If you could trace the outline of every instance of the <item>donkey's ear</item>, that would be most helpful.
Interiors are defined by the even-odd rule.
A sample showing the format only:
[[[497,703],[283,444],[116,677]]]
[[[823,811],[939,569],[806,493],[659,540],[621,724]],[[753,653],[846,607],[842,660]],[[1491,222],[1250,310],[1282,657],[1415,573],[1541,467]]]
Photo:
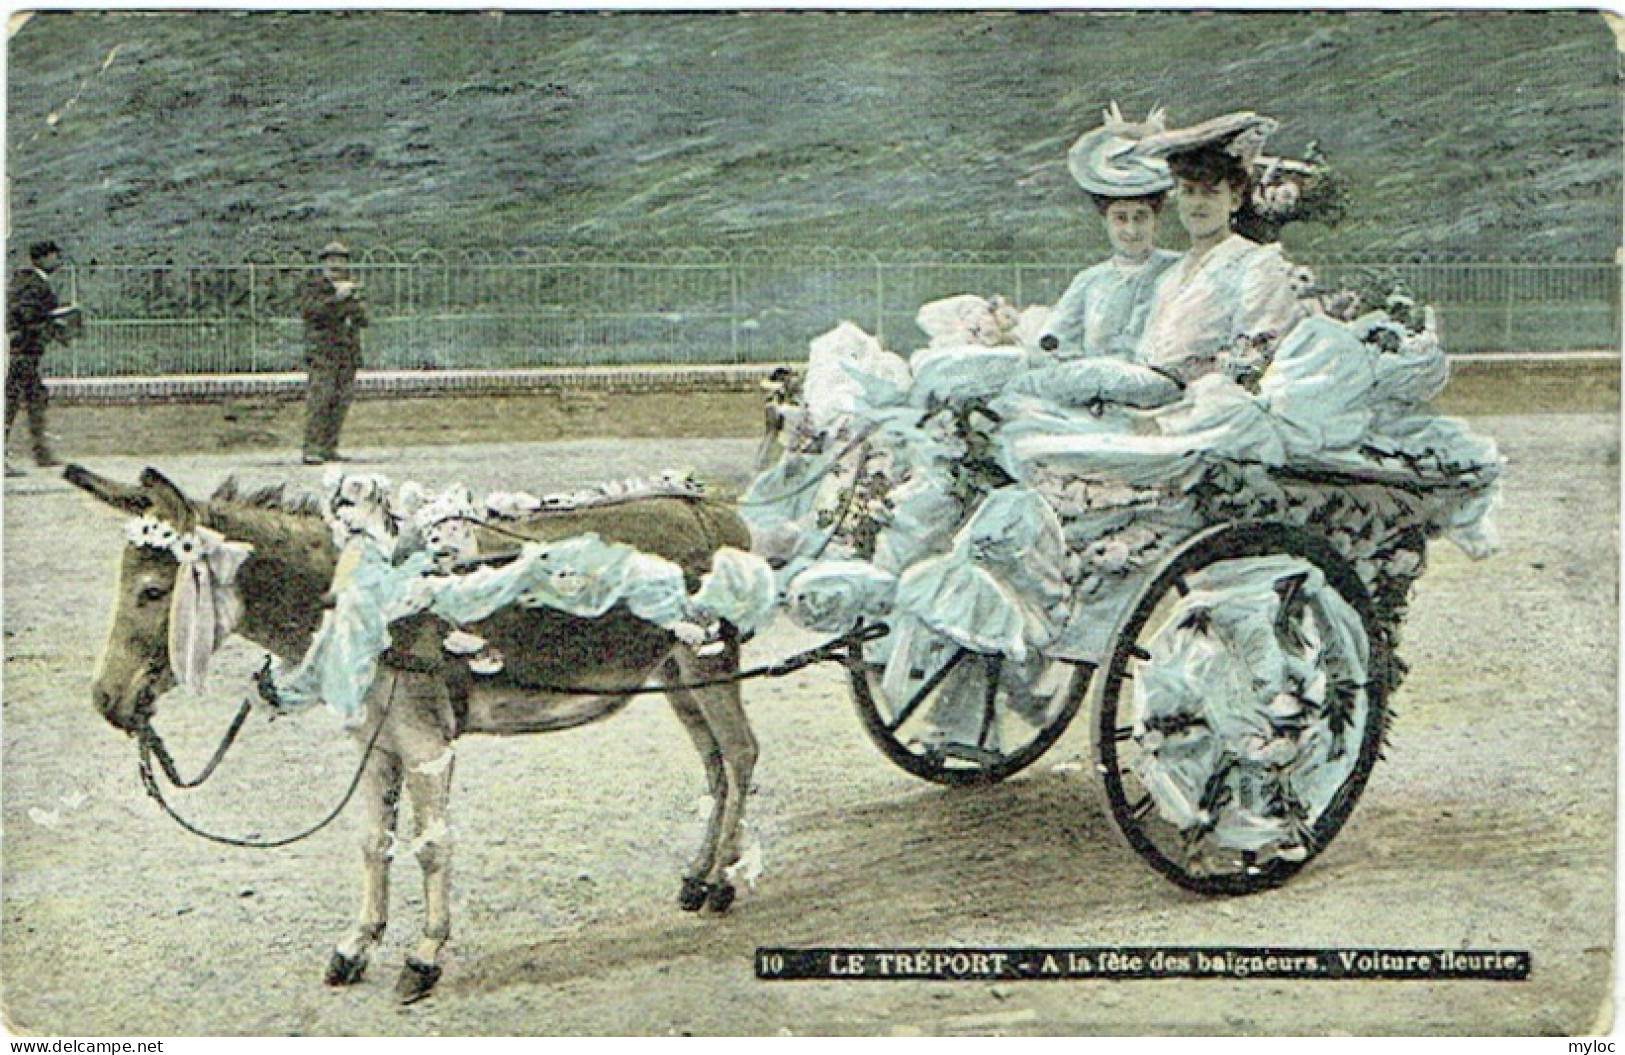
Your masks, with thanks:
[[[149,466],[142,470],[139,483],[153,501],[153,508],[159,517],[180,531],[187,531],[196,523],[196,512],[191,502],[174,483],[154,468]]]
[[[153,499],[140,488],[119,483],[101,476],[77,464],[66,466],[63,475],[65,480],[103,502],[128,514],[139,515],[153,509]]]

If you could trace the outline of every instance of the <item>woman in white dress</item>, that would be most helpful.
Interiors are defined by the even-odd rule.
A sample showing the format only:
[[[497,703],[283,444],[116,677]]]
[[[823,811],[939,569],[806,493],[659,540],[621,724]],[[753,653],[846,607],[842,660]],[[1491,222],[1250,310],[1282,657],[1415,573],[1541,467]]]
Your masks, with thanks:
[[[1206,374],[1223,372],[1246,385],[1261,373],[1282,337],[1309,314],[1297,297],[1292,281],[1293,269],[1277,244],[1261,245],[1234,233],[1235,216],[1248,206],[1253,163],[1276,122],[1245,111],[1191,127],[1144,138],[1135,153],[1165,160],[1173,175],[1178,215],[1192,242],[1189,251],[1164,273],[1155,292],[1139,351],[1140,361],[1184,384]]]

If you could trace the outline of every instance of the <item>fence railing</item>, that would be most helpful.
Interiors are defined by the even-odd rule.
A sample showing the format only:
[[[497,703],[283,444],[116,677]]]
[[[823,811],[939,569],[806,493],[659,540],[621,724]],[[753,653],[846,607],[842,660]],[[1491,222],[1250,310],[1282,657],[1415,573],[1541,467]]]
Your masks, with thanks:
[[[802,359],[810,340],[843,320],[851,320],[903,352],[924,342],[913,321],[920,304],[956,293],[1003,294],[1019,305],[1055,302],[1086,259],[1035,260],[962,253],[887,258],[846,250],[769,253],[686,250],[636,254],[536,252],[505,255],[373,252],[360,255],[352,270],[361,282],[372,323],[363,337],[367,366],[396,370],[672,363],[746,363]],[[86,309],[81,338],[47,358],[48,372],[60,377],[298,370],[303,360],[303,335],[296,305],[297,288],[311,273],[310,263],[291,259],[217,265],[75,264],[66,274],[70,295]],[[1310,261],[1325,286],[1350,281],[1361,271],[1380,270],[1404,281],[1420,300],[1434,305],[1451,352],[1546,351],[1620,346],[1621,268],[1610,263],[1409,260]]]

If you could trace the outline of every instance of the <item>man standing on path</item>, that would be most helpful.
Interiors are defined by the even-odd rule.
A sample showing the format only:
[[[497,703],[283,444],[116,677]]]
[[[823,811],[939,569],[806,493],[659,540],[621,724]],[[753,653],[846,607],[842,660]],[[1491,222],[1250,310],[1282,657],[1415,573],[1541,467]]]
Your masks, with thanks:
[[[332,242],[319,253],[321,269],[301,290],[301,311],[305,325],[308,370],[307,415],[303,446],[303,463],[316,464],[340,460],[337,451],[339,437],[353,394],[353,387],[361,359],[360,329],[368,323],[358,284],[349,277],[349,251],[342,243]]]
[[[61,265],[61,251],[55,241],[42,241],[29,246],[30,266],[15,273],[10,291],[7,316],[9,356],[5,390],[5,434],[7,443],[19,410],[26,407],[35,463],[42,468],[59,465],[50,449],[46,428],[47,391],[42,376],[41,361],[50,342],[66,343],[70,335],[68,321],[77,314],[77,307],[60,305],[49,278]],[[7,461],[4,473],[8,476],[23,475]]]

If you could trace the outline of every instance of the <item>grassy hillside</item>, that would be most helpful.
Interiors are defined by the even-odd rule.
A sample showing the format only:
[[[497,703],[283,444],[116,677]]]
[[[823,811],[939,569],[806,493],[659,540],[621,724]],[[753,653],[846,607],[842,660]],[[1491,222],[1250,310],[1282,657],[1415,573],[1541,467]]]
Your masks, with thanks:
[[[1291,152],[1316,139],[1348,180],[1352,207],[1340,228],[1303,225],[1287,233],[1295,251],[1347,255],[1409,250],[1613,260],[1621,235],[1621,98],[1614,38],[1601,16],[1570,13],[1342,14],[434,14],[257,12],[153,15],[61,13],[36,16],[10,40],[8,99],[12,227],[18,243],[48,232],[65,240],[80,259],[151,256],[193,260],[314,246],[335,235],[366,245],[523,246],[570,243],[608,246],[846,244],[883,252],[919,248],[1039,251],[1104,245],[1065,169],[1065,150],[1113,98],[1134,113],[1162,101],[1179,123],[1247,107],[1281,119],[1274,147]]]

